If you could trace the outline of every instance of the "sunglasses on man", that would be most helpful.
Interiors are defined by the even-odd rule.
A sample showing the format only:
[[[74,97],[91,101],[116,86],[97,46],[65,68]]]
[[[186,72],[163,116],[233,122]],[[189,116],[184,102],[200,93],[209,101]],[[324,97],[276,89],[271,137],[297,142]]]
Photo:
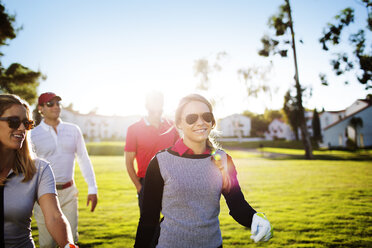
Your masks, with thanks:
[[[208,123],[211,123],[214,119],[214,117],[212,113],[210,112],[206,112],[199,115],[199,114],[188,114],[185,118],[186,123],[190,125],[194,124],[199,118],[199,116],[203,119],[202,120]]]
[[[34,128],[34,121],[32,120],[25,119],[21,120],[19,117],[15,116],[11,116],[9,117],[0,117],[0,121],[7,121],[9,126],[9,128],[14,129],[18,129],[22,122],[24,125],[26,130],[30,130]]]
[[[58,101],[49,101],[45,103],[46,106],[50,108],[54,106],[54,105],[58,105],[56,106],[60,107],[60,102]]]

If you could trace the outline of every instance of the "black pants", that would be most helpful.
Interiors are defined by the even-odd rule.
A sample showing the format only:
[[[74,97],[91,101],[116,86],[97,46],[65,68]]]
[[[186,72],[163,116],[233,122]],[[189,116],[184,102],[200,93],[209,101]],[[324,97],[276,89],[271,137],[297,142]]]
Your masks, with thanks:
[[[144,178],[140,178],[139,180],[141,185],[142,185],[140,192],[138,194],[138,206],[139,204],[140,214],[141,212],[143,200],[143,194]]]

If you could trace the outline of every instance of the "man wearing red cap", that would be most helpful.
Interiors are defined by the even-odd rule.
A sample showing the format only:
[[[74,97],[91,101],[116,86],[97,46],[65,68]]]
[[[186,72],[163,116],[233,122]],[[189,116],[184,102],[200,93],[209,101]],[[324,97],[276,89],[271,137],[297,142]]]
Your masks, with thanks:
[[[87,205],[91,204],[91,211],[93,212],[97,203],[97,186],[94,171],[86,149],[84,139],[78,126],[70,123],[63,122],[60,118],[61,109],[60,105],[61,97],[51,92],[47,92],[40,95],[38,101],[38,109],[44,119],[41,122],[31,133],[31,139],[34,150],[39,157],[49,161],[55,176],[58,197],[62,211],[65,215],[70,223],[74,238],[75,243],[78,239],[77,225],[78,226],[78,204],[77,196],[78,192],[73,181],[75,161],[76,156],[83,175],[88,185],[88,192]],[[37,223],[39,231],[39,242],[41,248],[52,247],[56,247],[56,244],[46,228],[44,217],[38,204],[35,204],[34,213]]]

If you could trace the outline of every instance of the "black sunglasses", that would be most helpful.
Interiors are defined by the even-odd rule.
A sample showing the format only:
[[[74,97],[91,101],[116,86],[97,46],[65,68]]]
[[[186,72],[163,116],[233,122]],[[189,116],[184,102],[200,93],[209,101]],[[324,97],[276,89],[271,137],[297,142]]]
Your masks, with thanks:
[[[53,107],[55,104],[59,107],[60,106],[60,102],[58,101],[48,101],[47,103],[46,101],[46,106],[49,107]]]
[[[212,113],[210,112],[206,112],[202,114],[201,115],[197,114],[188,114],[185,119],[186,123],[190,125],[194,124],[198,119],[200,115],[201,116],[202,120],[208,123],[211,123],[214,119],[214,117]]]
[[[34,128],[34,121],[32,120],[25,119],[21,120],[19,117],[15,116],[12,116],[8,117],[0,117],[0,121],[6,121],[8,122],[9,128],[16,129],[18,129],[22,122],[24,125],[26,130],[32,130],[30,129]]]

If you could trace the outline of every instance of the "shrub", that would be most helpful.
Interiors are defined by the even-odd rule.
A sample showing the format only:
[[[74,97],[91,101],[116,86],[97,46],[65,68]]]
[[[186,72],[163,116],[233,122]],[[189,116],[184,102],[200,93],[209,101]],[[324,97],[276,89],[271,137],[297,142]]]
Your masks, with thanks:
[[[110,156],[123,155],[124,153],[125,142],[90,142],[86,144],[87,150],[89,155],[93,155]]]

